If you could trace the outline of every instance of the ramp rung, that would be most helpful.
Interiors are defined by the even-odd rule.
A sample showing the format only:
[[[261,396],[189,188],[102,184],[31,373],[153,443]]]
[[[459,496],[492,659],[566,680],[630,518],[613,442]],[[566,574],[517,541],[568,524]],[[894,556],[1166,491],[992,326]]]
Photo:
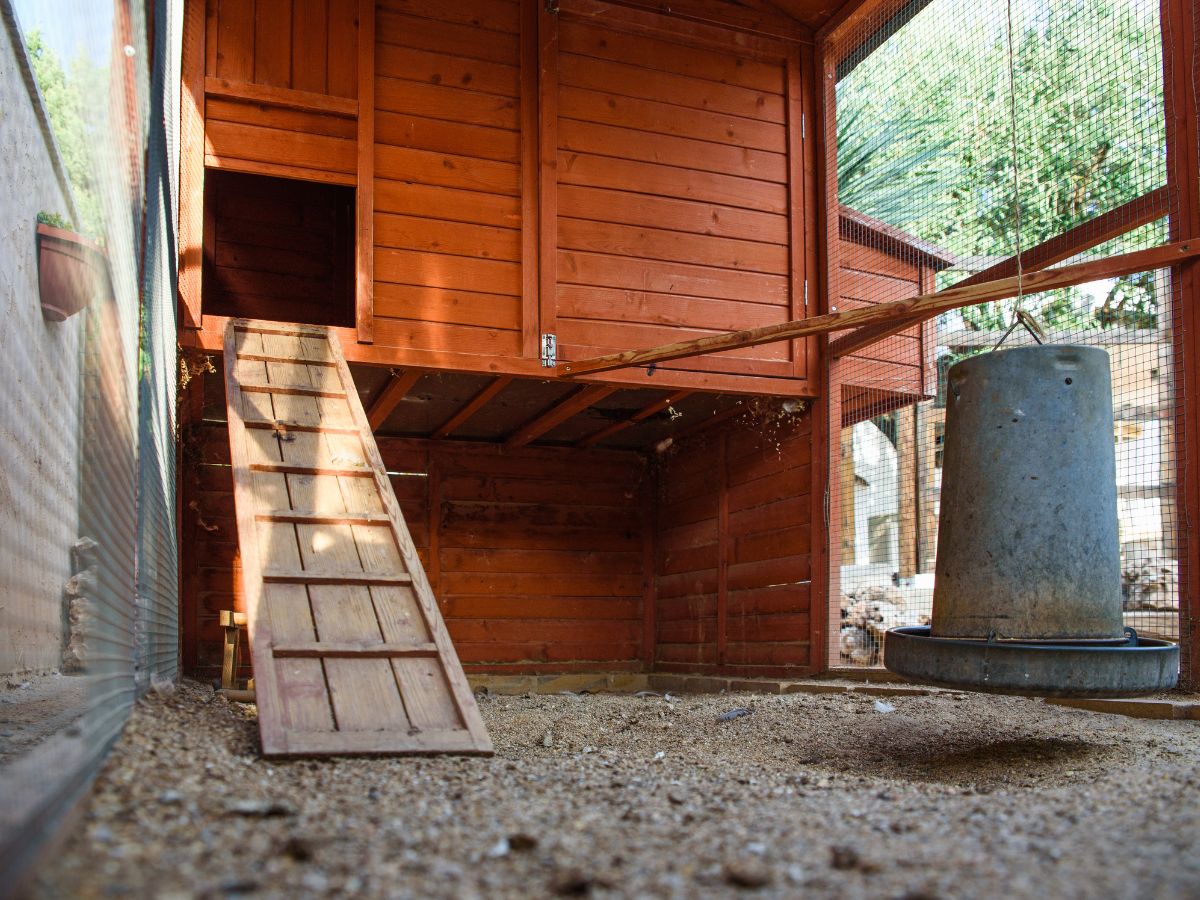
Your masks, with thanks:
[[[250,463],[249,468],[253,471],[272,472],[288,474],[307,475],[327,475],[353,477],[369,477],[373,475],[373,470],[365,467],[360,468],[307,466],[283,463]]]
[[[351,426],[342,426],[316,425],[284,420],[249,420],[244,422],[246,428],[273,430],[334,434],[359,435],[359,429]]]
[[[384,513],[326,513],[311,511],[289,510],[280,510],[256,514],[256,520],[302,524],[344,524],[373,525],[390,524],[390,518]]]
[[[269,583],[292,583],[312,585],[408,585],[413,581],[408,573],[385,574],[360,572],[321,572],[302,570],[270,570],[262,572],[263,581]]]
[[[272,652],[275,657],[314,658],[418,658],[436,657],[439,653],[434,643],[407,644],[354,642],[309,642],[303,643],[273,646]]]
[[[241,384],[240,388],[243,392],[309,396],[339,399],[346,397],[346,392],[342,390],[333,390],[304,385],[261,383],[253,383],[249,384]]]
[[[271,363],[326,367],[335,368],[337,363],[330,359],[311,359],[303,357],[293,357],[253,353],[238,353],[238,360]]]

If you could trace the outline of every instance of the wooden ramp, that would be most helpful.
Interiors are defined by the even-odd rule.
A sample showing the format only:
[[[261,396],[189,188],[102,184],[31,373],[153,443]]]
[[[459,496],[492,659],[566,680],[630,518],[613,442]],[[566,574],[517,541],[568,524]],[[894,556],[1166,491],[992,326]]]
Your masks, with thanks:
[[[263,755],[307,755],[449,753],[491,754],[492,746],[403,518],[336,337],[319,327],[238,320],[229,323],[225,338],[225,378],[240,549]]]

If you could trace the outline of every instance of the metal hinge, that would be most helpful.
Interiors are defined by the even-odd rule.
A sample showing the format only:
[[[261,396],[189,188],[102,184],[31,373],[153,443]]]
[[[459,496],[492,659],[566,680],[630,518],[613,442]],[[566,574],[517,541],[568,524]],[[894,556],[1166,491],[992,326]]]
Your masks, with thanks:
[[[557,14],[559,11],[559,0],[545,0],[544,5],[546,12],[550,14]]]
[[[557,339],[555,334],[549,333],[541,334],[541,350],[540,359],[543,367],[555,367],[557,364]]]
[[[805,278],[803,286],[803,294],[804,304],[806,308],[808,307],[809,297],[809,287],[808,280]]]
[[[823,497],[823,516],[825,529],[828,529],[830,516],[830,490],[828,485],[826,485]]]
[[[806,136],[806,119],[804,113],[802,113],[801,116],[800,128],[802,141]]]

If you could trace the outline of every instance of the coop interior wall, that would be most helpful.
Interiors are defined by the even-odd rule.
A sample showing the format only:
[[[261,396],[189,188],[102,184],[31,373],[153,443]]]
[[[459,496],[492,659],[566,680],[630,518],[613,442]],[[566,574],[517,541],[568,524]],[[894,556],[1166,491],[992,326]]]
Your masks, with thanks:
[[[723,672],[729,674],[800,674],[810,669],[811,417],[784,417],[779,422],[725,422],[655,453],[545,446],[507,449],[498,444],[378,437],[380,452],[460,658],[468,672],[533,673],[658,670]],[[218,616],[222,610],[243,610],[227,429],[218,416],[219,382],[209,375],[208,415],[185,429],[182,528],[184,669],[209,680],[220,672],[223,636]]]

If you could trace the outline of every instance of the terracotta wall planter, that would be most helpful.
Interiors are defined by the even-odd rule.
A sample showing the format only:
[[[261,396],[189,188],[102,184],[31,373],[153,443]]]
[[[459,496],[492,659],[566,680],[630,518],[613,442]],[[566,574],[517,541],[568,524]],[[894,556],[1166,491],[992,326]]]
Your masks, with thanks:
[[[39,223],[37,229],[40,301],[45,319],[49,321],[62,321],[86,307],[93,298],[109,289],[107,262],[104,252],[97,244],[71,231]]]

